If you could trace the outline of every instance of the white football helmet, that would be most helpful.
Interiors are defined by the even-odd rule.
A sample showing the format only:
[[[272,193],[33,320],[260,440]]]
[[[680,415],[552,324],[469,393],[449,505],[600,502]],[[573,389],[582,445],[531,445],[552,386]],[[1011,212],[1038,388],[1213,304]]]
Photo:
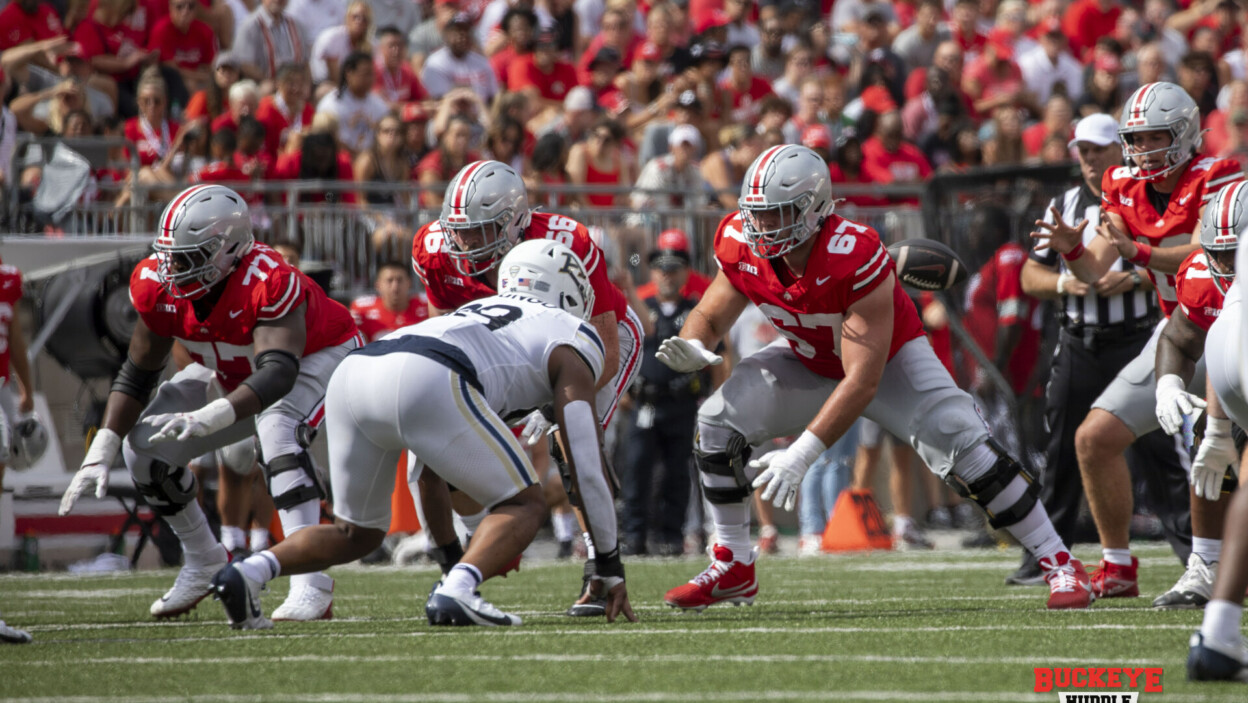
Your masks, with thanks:
[[[1181,86],[1165,82],[1155,82],[1140,87],[1133,93],[1124,106],[1120,120],[1119,134],[1122,141],[1124,159],[1132,178],[1153,181],[1162,179],[1188,162],[1201,147],[1200,111],[1196,103]],[[1168,129],[1173,140],[1168,147],[1147,152],[1137,150],[1133,143],[1130,134]],[[1162,157],[1163,166],[1145,169],[1141,163],[1148,157]]]
[[[157,275],[165,290],[174,298],[197,298],[225,278],[252,248],[254,240],[248,206],[241,196],[231,189],[220,185],[197,185],[183,191],[170,202],[160,217],[158,233],[154,246],[158,262]]]
[[[499,264],[498,285],[497,290],[500,295],[515,295],[532,298],[566,311],[584,320],[588,320],[593,310],[595,295],[582,261],[568,247],[555,241],[542,239],[522,242],[511,249]]]
[[[512,168],[498,161],[476,161],[465,166],[449,183],[443,202],[440,221],[448,247],[449,254],[457,270],[464,275],[477,275],[491,269],[521,237],[532,218],[524,182]]]
[[[1235,256],[1239,239],[1248,229],[1248,182],[1238,181],[1219,190],[1206,207],[1201,219],[1200,242],[1209,263],[1209,269],[1218,288],[1225,294],[1235,278]],[[1219,269],[1218,265],[1229,268],[1229,272]]]
[[[49,435],[48,430],[39,416],[33,413],[22,418],[13,426],[9,454],[6,465],[18,471],[30,469],[45,453],[49,444]]]
[[[825,161],[809,148],[798,145],[779,145],[766,150],[751,165],[745,176],[739,201],[743,231],[751,249],[757,256],[770,259],[784,255],[804,242],[817,232],[821,222],[833,212],[835,205],[831,191],[829,170]]]

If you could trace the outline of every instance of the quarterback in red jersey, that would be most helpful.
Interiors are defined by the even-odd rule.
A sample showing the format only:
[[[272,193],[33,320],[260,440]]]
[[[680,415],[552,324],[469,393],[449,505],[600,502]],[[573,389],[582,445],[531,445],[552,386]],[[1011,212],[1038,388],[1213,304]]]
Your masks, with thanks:
[[[970,396],[959,389],[928,343],[913,304],[897,283],[893,263],[874,230],[836,215],[828,173],[821,157],[806,147],[785,144],[763,152],[745,174],[738,210],[722,220],[714,242],[719,273],[677,336],[663,341],[656,356],[677,372],[692,372],[723,360],[710,351],[749,303],[754,301],[784,338],[738,363],[728,380],[700,407],[694,453],[718,536],[711,565],[687,584],[668,591],[665,601],[673,607],[698,611],[719,602],[752,603],[758,591],[749,533],[751,487],[767,486],[761,498],[792,511],[798,487],[809,466],[862,415],[897,436],[907,438],[926,464],[960,493],[985,508],[994,527],[1006,529],[1036,555],[1051,589],[1048,608],[1085,608],[1092,602],[1087,575],[1055,532],[1041,503],[1034,479],[992,439]],[[801,434],[789,447],[750,461],[751,447],[774,437]]]
[[[222,185],[198,185],[181,192],[162,213],[153,255],[137,264],[130,282],[131,301],[139,315],[127,357],[111,388],[101,427],[62,500],[59,513],[66,515],[89,489],[100,499],[107,493],[108,471],[121,452],[138,491],[180,538],[185,560],[174,586],[150,607],[156,618],[175,617],[191,610],[210,592],[212,576],[227,563],[227,553],[214,536],[197,501],[195,477],[185,468],[194,458],[257,434],[265,461],[262,466],[287,536],[319,521],[323,491],[306,448],[322,418],[325,387],[338,362],[362,342],[348,311],[270,248],[254,242],[248,209],[242,197]],[[311,620],[332,618],[332,579],[323,574],[292,577],[290,595],[274,614],[274,619]],[[195,362],[161,385],[149,404],[175,340],[183,344]]]
[[[1156,387],[1152,377],[1159,338],[1177,304],[1175,282],[1181,263],[1198,248],[1201,211],[1219,189],[1244,177],[1236,162],[1199,157],[1200,121],[1198,104],[1179,86],[1168,83],[1149,83],[1136,90],[1126,102],[1118,125],[1126,166],[1106,170],[1102,183],[1102,222],[1097,232],[1113,246],[1083,247],[1079,232],[1059,222],[1050,243],[1066,260],[1071,272],[1084,282],[1094,284],[1118,256],[1146,269],[1156,288],[1164,317],[1140,355],[1127,364],[1103,391],[1076,432],[1076,446],[1086,494],[1101,538],[1104,559],[1092,575],[1093,588],[1100,597],[1138,597],[1138,561],[1130,554],[1129,529],[1133,506],[1132,484],[1124,452],[1138,438],[1160,427],[1152,402]],[[1194,533],[1201,531],[1203,504],[1192,505]],[[1193,390],[1203,392],[1203,363],[1194,378]]]
[[[367,342],[373,341],[396,329],[418,323],[428,318],[428,302],[423,294],[411,295],[411,275],[407,268],[398,262],[391,261],[379,265],[374,284],[378,293],[358,298],[351,303],[350,310],[357,326]]]
[[[27,357],[27,346],[18,311],[18,304],[22,297],[22,276],[19,270],[13,266],[0,264],[0,424],[0,484],[2,484],[6,465],[10,459],[10,449],[15,443],[13,436],[15,429],[31,415],[34,408],[32,375]],[[18,381],[16,397],[10,368]],[[16,468],[30,468],[19,463]]]

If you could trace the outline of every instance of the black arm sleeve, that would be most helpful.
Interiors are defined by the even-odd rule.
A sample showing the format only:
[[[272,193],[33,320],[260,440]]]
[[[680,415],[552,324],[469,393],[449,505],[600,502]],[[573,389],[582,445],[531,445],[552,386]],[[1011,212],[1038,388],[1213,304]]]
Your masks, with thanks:
[[[111,386],[111,392],[118,392],[129,396],[143,403],[147,403],[152,391],[158,383],[164,369],[146,370],[138,367],[128,355]]]
[[[256,369],[242,384],[247,386],[258,396],[262,408],[266,408],[280,400],[294,387],[300,368],[299,359],[288,351],[273,349],[258,354],[255,359]]]

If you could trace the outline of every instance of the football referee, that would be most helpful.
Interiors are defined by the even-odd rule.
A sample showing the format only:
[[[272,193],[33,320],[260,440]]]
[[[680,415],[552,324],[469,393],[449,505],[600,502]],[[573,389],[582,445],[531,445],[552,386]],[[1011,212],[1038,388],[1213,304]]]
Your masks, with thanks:
[[[1037,237],[1038,244],[1022,269],[1023,292],[1040,299],[1058,300],[1059,336],[1046,393],[1045,418],[1050,435],[1041,480],[1041,499],[1059,535],[1067,544],[1073,544],[1084,491],[1075,449],[1075,432],[1098,396],[1124,366],[1142,352],[1160,316],[1151,282],[1123,258],[1115,258],[1101,278],[1091,285],[1073,276],[1057,252],[1047,247],[1047,238]],[[1070,147],[1077,149],[1083,182],[1052,201],[1038,234],[1084,222],[1082,246],[1096,250],[1110,245],[1095,233],[1100,220],[1101,182],[1106,170],[1123,165],[1117,120],[1102,113],[1079,120]],[[1155,432],[1138,439],[1127,456],[1133,473],[1147,483],[1151,500],[1186,502],[1188,491],[1173,439]],[[1171,506],[1156,512],[1164,517],[1163,530],[1176,551],[1190,552],[1190,512]],[[1026,552],[1021,567],[1006,579],[1007,584],[1026,585],[1043,582],[1040,567]]]

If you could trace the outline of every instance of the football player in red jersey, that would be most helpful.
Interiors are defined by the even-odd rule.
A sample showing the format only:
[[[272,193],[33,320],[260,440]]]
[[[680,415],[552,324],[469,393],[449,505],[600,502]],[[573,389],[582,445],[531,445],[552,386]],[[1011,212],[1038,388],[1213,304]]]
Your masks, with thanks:
[[[194,458],[257,433],[264,461],[262,466],[287,536],[319,521],[323,491],[306,448],[322,418],[325,387],[337,364],[362,341],[348,311],[270,248],[254,242],[248,209],[242,197],[222,185],[199,185],[187,189],[170,202],[161,217],[153,255],[138,263],[130,279],[130,297],[139,315],[127,357],[111,388],[101,427],[62,500],[59,513],[67,515],[80,497],[92,489],[98,499],[106,495],[109,470],[120,452],[143,499],[167,522],[182,543],[185,562],[172,588],[152,604],[151,613],[158,618],[174,617],[193,609],[210,591],[212,576],[228,562],[225,549],[215,540],[197,500],[195,478],[185,467]],[[292,577],[289,597],[274,613],[274,619],[311,620],[332,618],[332,578],[319,573]],[[196,362],[162,384],[149,402],[176,339]]]
[[[1072,273],[1085,283],[1094,284],[1118,256],[1146,268],[1167,319],[1177,304],[1175,277],[1182,262],[1199,247],[1199,225],[1202,209],[1221,187],[1244,178],[1237,162],[1198,156],[1201,132],[1198,107],[1180,86],[1168,83],[1150,83],[1136,90],[1125,104],[1119,124],[1126,165],[1108,170],[1103,177],[1101,235],[1113,246],[1083,247],[1079,233],[1082,226],[1069,227],[1059,221],[1042,234],[1066,260]],[[1124,452],[1136,439],[1160,427],[1153,409],[1153,372],[1158,338],[1167,322],[1164,318],[1139,356],[1123,368],[1095,402],[1076,433],[1076,449],[1088,501],[1099,531],[1104,558],[1092,575],[1093,587],[1099,597],[1138,597],[1138,562],[1129,552],[1129,526],[1134,507],[1130,476]],[[1192,520],[1194,532],[1200,533],[1202,505],[1196,503]],[[1204,365],[1200,365],[1193,388],[1201,392]],[[1182,521],[1180,514],[1168,517]]]
[[[1183,434],[1185,421],[1194,418],[1198,410],[1206,405],[1203,394],[1188,394],[1187,388],[1205,351],[1207,333],[1222,309],[1226,291],[1234,277],[1238,233],[1227,222],[1233,222],[1233,211],[1241,193],[1248,196],[1248,182],[1239,181],[1221,190],[1216,194],[1202,219],[1199,248],[1187,257],[1180,266],[1176,280],[1177,306],[1158,341],[1155,365],[1156,389],[1156,416],[1163,430],[1170,435]],[[1189,469],[1192,488],[1193,548],[1183,575],[1171,590],[1156,599],[1152,605],[1161,608],[1202,608],[1210,599],[1220,557],[1226,507],[1230,500],[1222,495],[1222,480],[1227,467],[1201,466],[1194,462]],[[1229,421],[1224,422],[1208,417],[1205,435],[1212,445],[1230,437]]]
[[[351,303],[350,310],[356,324],[367,342],[373,341],[398,328],[418,323],[428,318],[428,304],[423,294],[411,295],[411,274],[407,267],[395,261],[389,261],[381,264],[378,268],[374,283],[377,294],[362,296]]]
[[[498,262],[513,245],[521,241],[544,238],[558,241],[571,249],[582,260],[595,293],[595,305],[589,320],[606,347],[605,367],[599,381],[595,406],[603,427],[609,423],[622,393],[630,386],[639,369],[644,336],[640,320],[618,288],[609,279],[604,253],[593,243],[586,227],[570,217],[531,211],[524,182],[513,169],[497,161],[474,161],[463,168],[448,185],[440,219],[417,230],[413,243],[413,268],[424,284],[432,318],[468,302],[495,294]],[[441,551],[445,545],[455,550],[459,544],[438,516],[447,514],[444,488],[434,485],[438,480],[426,471],[423,478],[425,521],[436,546],[432,554],[445,567],[457,557]],[[533,445],[549,425],[537,410],[524,419],[524,439]],[[605,600],[582,594],[581,602],[568,614],[597,616],[605,613]],[[585,587],[592,585],[588,574],[594,562],[593,548],[584,532],[589,550]],[[459,506],[470,527],[483,514],[478,510],[474,515],[463,505]]]
[[[739,200],[741,209],[722,220],[714,241],[719,273],[677,336],[663,341],[656,356],[676,371],[691,372],[723,360],[708,350],[724,335],[749,302],[755,302],[784,338],[740,362],[727,381],[700,407],[694,451],[718,536],[711,565],[689,583],[669,591],[664,600],[674,607],[699,611],[718,602],[752,603],[758,591],[751,545],[748,498],[752,487],[767,486],[762,498],[792,511],[798,487],[811,463],[862,415],[871,419],[896,436],[906,438],[928,466],[964,496],[983,506],[995,528],[1004,528],[1036,555],[1051,589],[1048,608],[1085,608],[1093,601],[1085,571],[1057,535],[1038,499],[1038,483],[994,441],[968,394],[958,388],[925,337],[916,309],[897,283],[892,262],[874,229],[837,216],[826,166],[816,153],[800,145],[783,145],[767,149],[747,171]],[[776,437],[801,434],[789,447],[750,461],[751,446]]]
[[[22,276],[19,270],[13,266],[0,264],[0,485],[4,481],[5,463],[9,458],[14,428],[23,416],[30,416],[34,409],[32,376],[28,359],[26,341],[18,312],[18,304],[22,297]],[[18,382],[17,395],[15,399],[10,369]]]

